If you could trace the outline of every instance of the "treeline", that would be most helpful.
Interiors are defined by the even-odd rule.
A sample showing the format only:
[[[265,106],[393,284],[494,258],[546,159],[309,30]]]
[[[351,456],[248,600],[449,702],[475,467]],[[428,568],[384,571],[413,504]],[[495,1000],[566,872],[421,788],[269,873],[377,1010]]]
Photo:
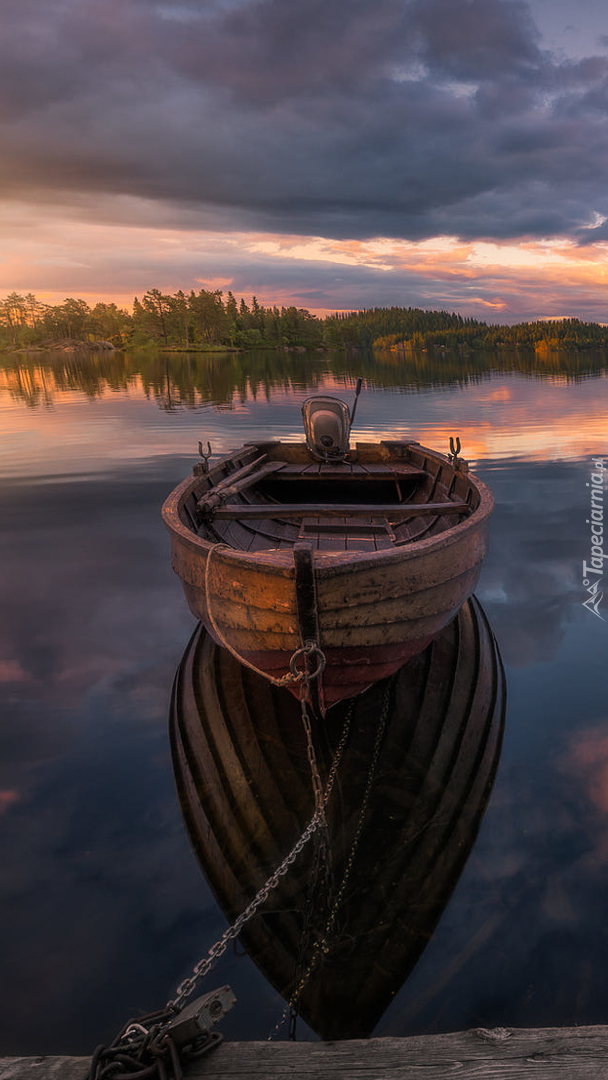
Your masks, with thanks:
[[[443,343],[443,339],[452,336],[455,344],[466,341],[470,329],[477,333],[479,328],[484,329],[484,324],[457,314],[440,311],[427,311],[415,308],[392,307],[388,308],[376,308],[332,316],[327,319],[329,337],[342,347],[389,347],[397,343],[414,342],[424,346],[427,341]]]
[[[59,305],[46,304],[31,293],[24,295],[14,292],[0,301],[0,345],[25,347],[55,340],[67,339],[89,341],[104,339],[118,346],[125,344],[128,339],[132,320],[128,313],[112,303],[97,303],[92,309],[85,300],[69,298]]]
[[[431,349],[466,351],[514,347],[534,350],[537,354],[550,350],[608,347],[608,327],[575,319],[540,321],[509,326],[485,323],[453,313],[398,307],[368,309],[318,318],[305,309],[281,306],[263,307],[254,296],[249,303],[229,292],[203,290],[165,294],[155,288],[134,300],[131,314],[113,303],[100,302],[91,307],[85,300],[68,298],[60,305],[45,304],[31,293],[24,295],[14,292],[0,301],[0,349],[51,348],[55,342],[106,342],[119,350],[152,346],[167,350],[198,350],[272,348],[299,348],[376,349],[412,352]]]
[[[605,348],[608,344],[608,327],[593,323],[586,323],[575,318],[559,320],[550,320],[510,325],[488,325],[468,319],[460,326],[432,327],[403,334],[395,333],[377,337],[373,343],[373,348],[412,351],[431,348],[486,350],[501,348],[531,349],[538,353],[562,349]]]
[[[221,290],[204,290],[166,294],[155,288],[134,299],[132,314],[109,303],[98,303],[91,308],[85,300],[68,298],[60,305],[44,304],[31,293],[24,296],[14,292],[0,302],[0,346],[25,348],[50,344],[54,341],[75,340],[83,342],[106,341],[118,349],[155,345],[165,349],[235,348],[317,346],[323,342],[323,323],[306,310],[293,307],[262,307],[254,296],[249,305],[243,297],[238,301],[230,291],[225,299]]]

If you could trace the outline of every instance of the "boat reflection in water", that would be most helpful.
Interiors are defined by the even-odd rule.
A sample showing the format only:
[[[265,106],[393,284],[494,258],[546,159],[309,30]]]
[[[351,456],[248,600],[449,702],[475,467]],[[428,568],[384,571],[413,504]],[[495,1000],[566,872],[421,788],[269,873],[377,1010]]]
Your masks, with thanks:
[[[421,955],[456,884],[472,846],[488,800],[499,757],[505,710],[505,678],[495,639],[479,603],[473,597],[424,652],[355,699],[334,705],[323,721],[312,721],[320,774],[332,784],[331,763],[337,751],[338,763],[326,808],[328,831],[319,830],[239,937],[250,956],[273,985],[324,1040],[368,1036]],[[232,922],[245,908],[298,839],[315,811],[300,705],[288,691],[277,688],[241,665],[199,626],[188,646],[175,679],[171,720],[174,767],[184,817],[198,858],[225,916]]]

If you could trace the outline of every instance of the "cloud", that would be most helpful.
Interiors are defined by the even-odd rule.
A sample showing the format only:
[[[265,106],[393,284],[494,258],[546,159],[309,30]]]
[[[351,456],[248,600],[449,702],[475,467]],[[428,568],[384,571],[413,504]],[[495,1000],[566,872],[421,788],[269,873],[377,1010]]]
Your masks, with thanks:
[[[506,3],[502,0],[469,0],[455,4],[450,0],[414,0],[409,11],[418,30],[421,56],[442,76],[448,75],[462,81],[495,82],[500,75],[513,79],[533,73],[542,67],[543,58],[538,46],[540,35],[532,19],[528,4],[516,0]]]
[[[0,54],[0,111],[3,148],[0,184],[6,195],[36,201],[73,192],[152,199],[161,218],[183,206],[207,221],[217,215],[222,228],[253,228],[338,238],[388,236],[418,239],[436,235],[506,238],[558,235],[585,239],[590,215],[608,216],[604,177],[608,163],[608,62],[604,56],[562,59],[544,49],[529,6],[517,0],[410,0],[243,0],[237,3],[58,0],[44,7],[27,0],[8,5]]]
[[[70,210],[60,200],[38,209],[22,203],[0,202],[0,231],[4,240],[0,268],[0,294],[32,291],[49,302],[61,302],[68,294],[83,297],[93,304],[100,297],[130,308],[133,298],[155,285],[166,293],[195,287],[231,289],[238,295],[256,295],[262,304],[293,304],[322,312],[339,309],[403,304],[457,310],[480,319],[510,323],[525,318],[577,316],[601,322],[605,320],[606,243],[598,240],[582,246],[571,240],[512,242],[459,241],[451,235],[418,241],[385,238],[366,240],[245,231],[198,227],[196,213],[190,208],[173,207],[164,224],[158,221],[158,207],[153,200],[80,197]]]
[[[580,615],[583,592],[581,584],[581,526],[586,508],[585,467],[579,462],[548,461],[541,467],[524,462],[512,463],[507,473],[500,467],[481,473],[493,490],[496,502],[491,524],[490,550],[484,561],[478,594],[499,641],[504,661],[515,668],[524,668],[536,663],[550,663],[558,655],[569,627]],[[542,427],[543,404],[540,395],[535,403],[537,427]],[[561,503],[559,513],[554,507],[553,492],[559,490]],[[523,442],[529,442],[534,432],[523,431],[525,422],[522,416]],[[559,445],[560,433],[555,427],[553,445]]]
[[[584,782],[588,798],[595,808],[603,814],[608,813],[608,733],[606,729],[606,720],[604,717],[600,726],[585,729],[572,738],[569,756],[560,762],[563,772],[569,772]]]

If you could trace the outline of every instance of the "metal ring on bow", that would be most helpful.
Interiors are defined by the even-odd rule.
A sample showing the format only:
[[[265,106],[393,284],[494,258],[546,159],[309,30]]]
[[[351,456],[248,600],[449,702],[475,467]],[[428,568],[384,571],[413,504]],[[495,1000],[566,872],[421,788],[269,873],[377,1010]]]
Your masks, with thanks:
[[[289,665],[291,674],[296,678],[312,681],[316,680],[324,671],[326,664],[326,659],[324,654],[320,648],[314,643],[308,643],[296,650],[292,656]],[[308,661],[315,657],[316,667],[311,671],[300,671],[297,666],[297,661],[303,655]]]

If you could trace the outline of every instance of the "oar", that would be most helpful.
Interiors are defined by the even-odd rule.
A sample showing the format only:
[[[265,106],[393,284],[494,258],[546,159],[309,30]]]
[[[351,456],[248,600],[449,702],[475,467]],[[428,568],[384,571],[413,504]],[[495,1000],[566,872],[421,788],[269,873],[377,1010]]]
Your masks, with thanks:
[[[271,462],[259,465],[265,460],[266,454],[262,457],[226,478],[202,496],[197,505],[200,512],[205,513],[222,504],[226,499],[235,495],[249,487],[256,485],[261,479],[285,467],[285,462]]]

